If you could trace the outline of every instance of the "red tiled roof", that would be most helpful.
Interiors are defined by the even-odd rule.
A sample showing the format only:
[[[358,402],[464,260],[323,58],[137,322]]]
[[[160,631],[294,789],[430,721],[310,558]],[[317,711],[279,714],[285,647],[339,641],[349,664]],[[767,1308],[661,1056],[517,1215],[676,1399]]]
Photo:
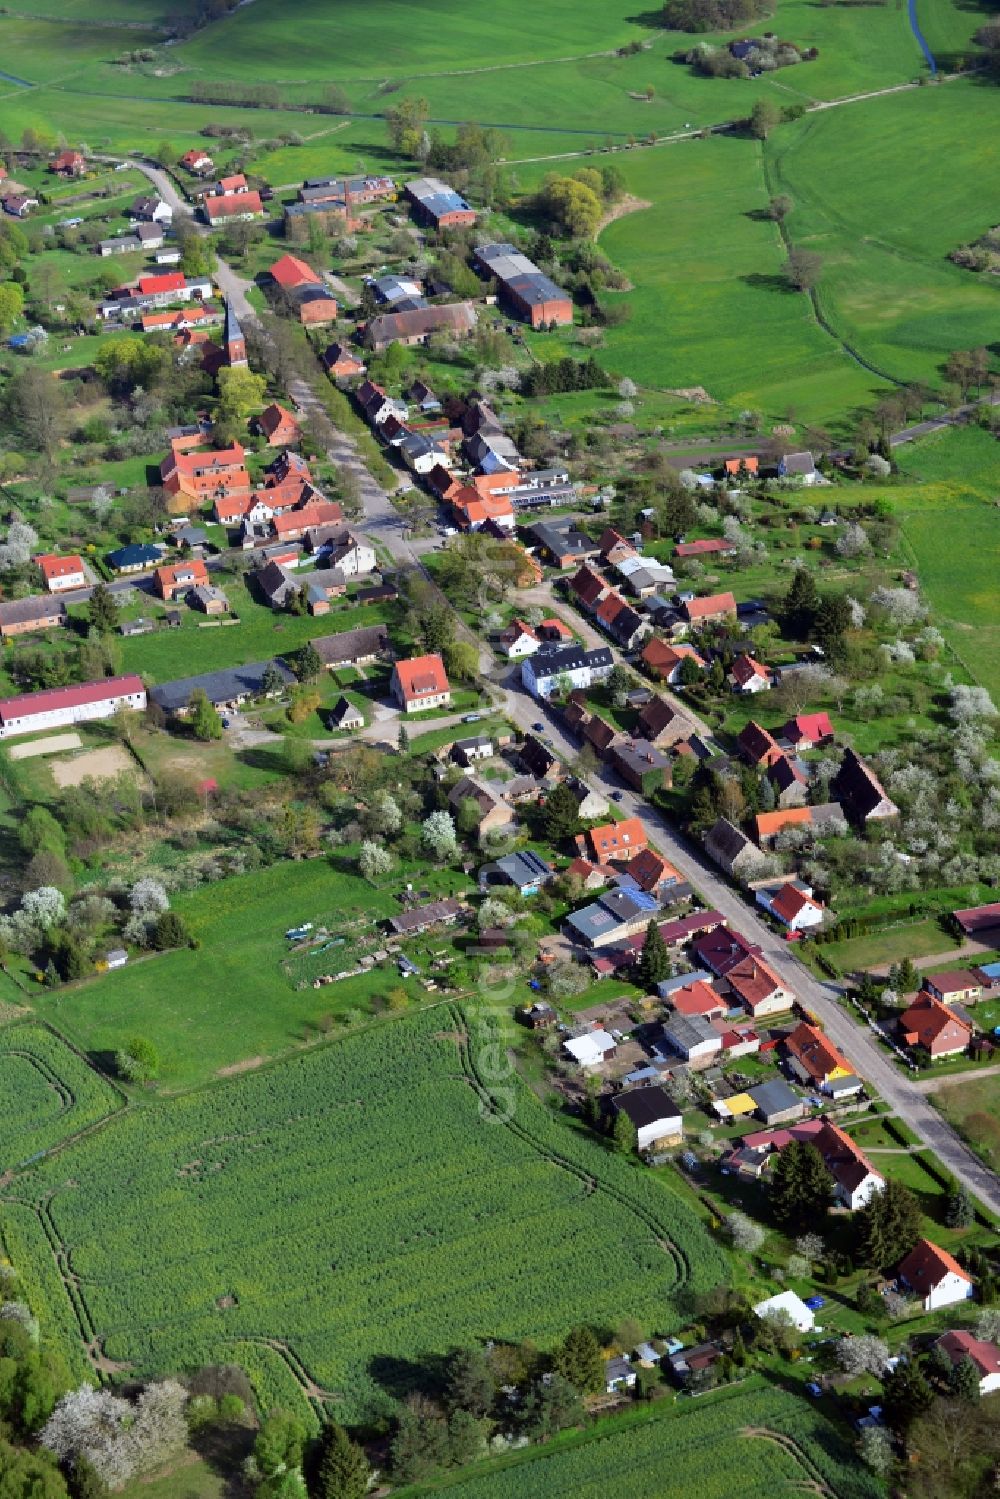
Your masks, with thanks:
[[[207,215],[210,219],[230,217],[245,214],[264,214],[263,204],[259,192],[253,191],[207,197],[204,201],[204,207]]]
[[[939,1338],[935,1345],[945,1351],[953,1364],[957,1364],[965,1357],[970,1358],[982,1379],[988,1376],[1000,1374],[1000,1349],[996,1344],[978,1339],[968,1330],[949,1330]]]
[[[734,660],[732,670],[733,677],[740,686],[744,686],[756,678],[769,681],[772,675],[769,669],[747,654],[742,654]]]
[[[919,1045],[932,1052],[936,1042],[950,1031],[952,1039],[958,1043],[960,1032],[965,1034],[966,1042],[972,1036],[971,1027],[957,1014],[945,1004],[925,990],[920,990],[913,1003],[900,1015],[899,1023],[908,1045]]]
[[[270,403],[262,412],[258,420],[265,437],[271,437],[281,428],[290,425],[297,431],[299,426],[292,413],[278,403]]]
[[[325,500],[313,500],[300,507],[275,516],[272,523],[275,535],[280,540],[288,533],[307,529],[313,526],[337,523],[343,519],[343,512],[339,503]],[[267,499],[266,493],[262,498]]]
[[[971,1285],[971,1279],[952,1255],[926,1238],[921,1238],[898,1266],[898,1273],[917,1295],[925,1298],[950,1272]]]
[[[270,267],[270,274],[276,283],[286,289],[292,289],[306,285],[322,285],[322,277],[305,262],[292,254],[285,254]]]
[[[684,604],[684,612],[689,620],[696,620],[722,613],[736,615],[736,604],[734,596],[730,591],[693,599]]]
[[[594,615],[606,628],[610,628],[616,618],[627,607],[624,600],[616,592],[612,591],[597,605],[594,611]]]
[[[770,910],[782,920],[789,923],[806,907],[811,907],[822,911],[822,905],[791,883],[787,882],[770,901]]]
[[[145,689],[141,678],[134,673],[85,683],[14,696],[0,701],[0,722],[6,723],[14,719],[21,719],[48,712],[95,703],[107,699],[142,693]]]
[[[695,557],[708,554],[729,552],[735,550],[735,544],[722,538],[696,540],[688,543],[680,543],[675,546],[675,556],[680,557]]]
[[[450,691],[450,685],[441,656],[436,653],[396,662],[394,668],[405,701],[423,696],[441,694]]]
[[[818,1028],[806,1022],[801,1022],[785,1039],[785,1045],[814,1081],[821,1084],[833,1071],[842,1070],[846,1073],[851,1073],[853,1069],[847,1060]]]
[[[689,985],[673,991],[669,997],[670,1002],[678,1013],[687,1016],[701,1015],[707,1017],[725,1012],[728,1006],[715,989],[703,980],[696,980]]]
[[[153,295],[171,291],[183,291],[187,285],[185,273],[178,271],[140,277],[138,281],[138,287],[141,295]]]
[[[648,892],[665,883],[680,883],[681,877],[672,864],[651,848],[647,848],[636,858],[630,862],[629,873],[640,887]]]
[[[824,712],[810,714],[801,714],[789,720],[782,732],[784,738],[796,743],[807,739],[812,745],[834,736],[834,729],[828,714]]]
[[[962,910],[956,910],[952,914],[967,936],[980,931],[989,930],[1000,925],[1000,901]]]
[[[725,977],[738,998],[752,1014],[783,986],[779,978],[764,960],[750,954],[727,970]]]
[[[808,824],[812,821],[813,809],[807,806],[790,808],[757,815],[754,820],[757,841],[775,834],[787,826]]]
[[[52,554],[41,554],[34,559],[46,582],[67,577],[83,572],[83,563],[79,556],[73,555],[60,557]]]
[[[193,586],[206,584],[210,581],[205,563],[199,559],[162,566],[155,569],[153,578],[164,591],[174,586],[180,578],[185,583],[189,582]]]
[[[647,839],[641,819],[634,817],[590,829],[586,836],[595,856],[600,862],[613,857],[625,850],[642,849],[647,848]]]

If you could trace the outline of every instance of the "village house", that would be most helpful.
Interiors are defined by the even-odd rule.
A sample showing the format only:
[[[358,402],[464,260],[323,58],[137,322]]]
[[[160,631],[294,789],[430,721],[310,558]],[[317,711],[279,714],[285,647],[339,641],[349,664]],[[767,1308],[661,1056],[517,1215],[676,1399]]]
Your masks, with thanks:
[[[669,757],[653,744],[645,741],[618,739],[608,749],[608,762],[630,788],[647,797],[657,789],[669,788],[672,782],[672,763]]]
[[[259,192],[255,190],[241,190],[231,192],[207,194],[201,205],[201,213],[206,223],[211,227],[226,223],[250,221],[265,218],[265,209]]]
[[[812,888],[797,880],[790,880],[783,883],[757,888],[755,896],[757,904],[778,921],[790,932],[799,932],[822,925],[824,917],[824,909],[821,903],[812,898]]]
[[[767,767],[774,761],[782,757],[783,752],[774,737],[756,721],[750,720],[739,733],[736,742],[740,755],[753,767]]]
[[[372,625],[312,639],[312,644],[326,668],[332,671],[344,666],[366,665],[383,657],[389,649],[388,627],[383,624]]]
[[[602,1029],[596,1029],[563,1041],[563,1048],[574,1061],[584,1070],[590,1070],[601,1065],[616,1055],[617,1043],[611,1035]]]
[[[367,365],[342,342],[336,341],[329,345],[323,353],[322,360],[324,367],[328,373],[338,380],[359,377],[365,374]]]
[[[53,554],[40,554],[34,559],[49,593],[62,593],[86,587],[87,581],[82,559],[77,555],[57,556]]]
[[[516,660],[531,655],[540,648],[541,643],[535,631],[521,619],[516,617],[499,634],[498,643],[508,659]]]
[[[753,873],[760,867],[760,852],[750,838],[726,818],[720,817],[705,836],[704,847],[710,858],[731,877],[739,881],[754,877]]]
[[[833,1194],[836,1201],[853,1212],[864,1206],[875,1192],[884,1190],[885,1180],[874,1168],[859,1146],[839,1127],[825,1119],[805,1119],[786,1128],[771,1129],[745,1135],[741,1143],[742,1149],[766,1159],[785,1148],[794,1140],[815,1145],[833,1179]]]
[[[994,1343],[978,1339],[969,1329],[950,1330],[936,1340],[934,1347],[942,1350],[954,1366],[968,1358],[975,1367],[979,1380],[979,1396],[991,1394],[1000,1389],[1000,1348]]]
[[[293,673],[279,658],[187,677],[160,684],[150,689],[149,697],[166,715],[183,720],[189,714],[192,695],[195,691],[203,692],[210,703],[220,712],[236,712],[248,702],[278,696],[296,681]]]
[[[0,700],[0,739],[111,717],[125,709],[144,710],[147,702],[145,685],[137,675],[130,674],[24,694]]]
[[[549,883],[555,878],[555,871],[551,865],[529,848],[506,855],[479,870],[478,880],[480,889],[484,890],[497,885],[512,887],[524,898],[537,894],[544,885]]]
[[[828,714],[823,712],[808,714],[801,714],[788,720],[779,731],[779,737],[783,744],[796,751],[814,748],[831,741],[834,736],[834,729]]]
[[[520,668],[522,681],[531,695],[543,701],[562,689],[589,688],[593,683],[605,681],[615,664],[610,648],[587,650],[581,646],[573,645],[561,648],[545,646],[528,658],[523,660]]]
[[[718,991],[705,979],[695,978],[691,983],[681,983],[678,987],[666,986],[667,992],[661,995],[678,1014],[689,1017],[698,1015],[708,1019],[724,1015],[730,1006]]]
[[[348,700],[347,696],[341,695],[327,714],[327,724],[330,729],[350,732],[354,732],[364,727],[365,719],[361,711]]]
[[[720,987],[753,1018],[757,1019],[788,1011],[794,1003],[795,997],[770,966],[758,955],[750,954],[733,964],[719,981]]]
[[[682,710],[664,698],[655,696],[640,710],[636,726],[638,734],[661,749],[670,747],[689,737],[694,729],[693,723]]]
[[[576,842],[579,853],[599,864],[614,862],[628,862],[646,849],[648,845],[644,826],[638,816],[593,828],[578,836]]]
[[[921,1238],[898,1266],[897,1277],[921,1302],[924,1312],[930,1312],[971,1299],[974,1293],[973,1282],[952,1255],[926,1238]]]
[[[170,226],[173,216],[173,210],[170,205],[157,195],[141,195],[135,199],[129,210],[129,215],[131,219],[143,222]]]
[[[269,446],[295,446],[301,439],[301,428],[295,417],[285,407],[275,402],[266,406],[256,420],[257,429],[265,438]]]
[[[983,996],[983,986],[981,978],[970,969],[956,969],[938,973],[933,976],[922,976],[922,987],[936,999],[946,1004],[952,1005],[978,1002]]]
[[[812,453],[805,451],[785,455],[779,460],[778,471],[779,477],[793,479],[802,484],[810,486],[818,482],[819,476],[816,469]]]
[[[733,690],[743,695],[751,695],[770,690],[773,684],[773,673],[753,657],[745,653],[737,656],[734,660],[730,675],[730,680]]]
[[[645,932],[649,922],[659,909],[657,901],[640,891],[617,888],[599,895],[596,901],[567,915],[562,928],[568,937],[587,949],[598,950]]]
[[[899,1016],[898,1025],[905,1046],[923,1049],[933,1060],[961,1054],[967,1050],[972,1037],[972,1026],[945,1004],[925,990],[920,990],[912,1004]]]
[[[730,591],[696,598],[685,601],[681,607],[682,615],[689,625],[701,627],[709,623],[721,622],[730,619],[735,620],[737,616],[737,608],[734,596]]]
[[[804,1082],[825,1091],[829,1091],[829,1085],[836,1080],[856,1076],[849,1062],[819,1028],[803,1020],[785,1038],[784,1042],[790,1065],[794,1073]]]
[[[530,538],[548,564],[564,571],[597,555],[599,549],[597,544],[571,517],[547,521],[536,522],[528,529]]]
[[[454,814],[460,813],[467,803],[473,803],[478,810],[478,820],[475,826],[475,833],[480,840],[489,832],[508,828],[516,820],[513,808],[501,795],[491,789],[477,775],[471,774],[462,777],[448,793],[449,806]]]
[[[196,587],[209,584],[210,580],[205,563],[197,558],[192,560],[159,567],[155,570],[153,580],[154,588],[159,597],[168,603]]]
[[[808,794],[808,783],[804,770],[781,751],[768,763],[766,771],[767,777],[774,790],[776,806],[781,810],[805,804]]]
[[[677,685],[680,680],[682,664],[685,658],[692,660],[699,670],[704,670],[706,666],[705,659],[691,646],[682,643],[672,644],[654,636],[644,645],[640,659],[651,675],[670,685]]]
[[[180,158],[180,164],[193,174],[202,175],[214,170],[214,162],[210,155],[200,148],[195,148],[184,153]]]
[[[692,932],[692,957],[718,977],[723,977],[748,956],[761,957],[761,949],[738,931],[728,928],[715,912],[717,919],[703,930]]]
[[[460,302],[404,311],[379,314],[370,318],[364,330],[363,339],[366,347],[377,353],[382,352],[392,344],[397,342],[407,347],[425,343],[435,333],[447,333],[454,337],[468,337],[473,333],[477,320],[476,310],[470,302]]]
[[[393,668],[390,691],[405,713],[419,712],[429,708],[448,707],[451,701],[451,690],[441,656],[437,654],[430,654],[396,662]]]
[[[638,1151],[642,1153],[658,1147],[677,1144],[683,1137],[683,1121],[681,1110],[662,1086],[654,1084],[630,1089],[611,1098],[611,1108],[615,1114],[624,1114],[636,1129]]]
[[[230,500],[249,500],[251,484],[244,447],[236,442],[230,448],[207,451],[183,451],[173,442],[170,451],[160,467],[161,482],[170,498],[167,505],[175,513],[190,508],[189,502],[200,504],[224,498]]]
[[[29,193],[8,191],[0,195],[0,203],[7,214],[14,217],[21,218],[27,217],[33,209],[39,207],[39,199]]]
[[[74,150],[63,150],[48,164],[48,169],[51,173],[66,178],[80,178],[86,173],[86,160],[81,152]]]
[[[110,567],[120,575],[136,574],[148,571],[159,563],[164,551],[163,547],[149,543],[132,543],[107,554],[107,560]]]
[[[648,847],[629,861],[627,873],[628,879],[641,889],[665,903],[678,898],[678,892],[689,892],[690,888],[673,865],[655,850]]]
[[[898,816],[898,809],[888,796],[876,775],[853,749],[847,748],[841,766],[831,784],[831,793],[841,804],[848,819],[857,824]]]
[[[27,633],[65,625],[67,621],[67,609],[63,599],[42,595],[0,603],[0,639],[5,641]]]

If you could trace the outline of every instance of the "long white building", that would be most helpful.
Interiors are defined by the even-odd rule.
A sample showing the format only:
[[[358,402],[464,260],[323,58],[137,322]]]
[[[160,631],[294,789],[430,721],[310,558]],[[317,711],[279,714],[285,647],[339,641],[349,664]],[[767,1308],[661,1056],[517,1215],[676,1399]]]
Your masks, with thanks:
[[[0,739],[71,725],[82,722],[110,717],[121,708],[144,710],[147,702],[146,691],[140,676],[132,674],[81,684],[75,684],[0,700]]]

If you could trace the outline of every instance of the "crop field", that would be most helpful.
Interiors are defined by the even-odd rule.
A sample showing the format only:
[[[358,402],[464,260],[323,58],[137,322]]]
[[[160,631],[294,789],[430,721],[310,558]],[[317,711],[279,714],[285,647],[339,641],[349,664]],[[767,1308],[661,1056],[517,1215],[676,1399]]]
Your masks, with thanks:
[[[59,1038],[43,1026],[35,1024],[15,1024],[0,1030],[0,1174],[22,1165],[31,1158],[115,1111],[123,1102],[121,1095]]]
[[[580,1318],[610,1327],[626,1313],[665,1333],[681,1320],[671,1298],[681,1286],[696,1290],[728,1279],[727,1258],[682,1199],[594,1141],[559,1124],[509,1072],[491,1094],[488,1067],[496,1064],[493,1031],[477,1024],[473,1038],[457,1005],[400,1020],[206,1090],[128,1112],[15,1183],[12,1195],[42,1205],[47,1229],[71,1262],[84,1336],[98,1340],[108,1357],[164,1372],[223,1357],[235,1342],[279,1350],[301,1383],[306,1374],[345,1419],[360,1418],[397,1390],[408,1360],[492,1337],[552,1342]],[[594,1272],[614,1243],[613,1269]]]
[[[676,1499],[688,1493],[705,1499],[786,1499],[809,1491],[833,1499],[874,1499],[884,1491],[876,1479],[866,1471],[830,1423],[799,1394],[759,1386],[670,1407],[665,1401],[651,1414],[601,1426],[598,1431],[469,1476],[433,1488],[463,1499],[601,1499],[610,1492],[626,1493],[630,1499]],[[407,1497],[432,1491],[416,1488],[405,1490]]]

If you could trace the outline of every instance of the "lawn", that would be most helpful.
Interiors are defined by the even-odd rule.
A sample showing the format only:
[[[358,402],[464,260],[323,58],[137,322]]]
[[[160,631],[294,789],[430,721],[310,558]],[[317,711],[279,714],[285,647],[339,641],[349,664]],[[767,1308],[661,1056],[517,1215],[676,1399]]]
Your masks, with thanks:
[[[405,1497],[444,1492],[462,1499],[601,1499],[610,1492],[623,1492],[631,1499],[670,1499],[685,1494],[697,1494],[699,1499],[726,1499],[738,1492],[740,1499],[783,1499],[799,1492],[823,1492],[830,1499],[874,1499],[883,1492],[877,1480],[858,1462],[843,1434],[800,1394],[752,1378],[741,1387],[691,1401],[635,1408],[623,1416],[600,1423],[589,1431],[556,1438],[550,1446],[535,1449],[432,1486],[403,1489]]]
[[[950,946],[957,946],[954,937],[935,918],[906,924],[868,935],[848,939],[823,945],[821,952],[834,962],[842,973],[858,972],[899,962],[908,957],[916,961],[925,956],[946,952]]]
[[[318,989],[294,987],[299,968],[290,960],[284,930],[308,921],[339,934],[359,923],[364,930],[401,909],[397,896],[411,877],[436,896],[463,886],[462,878],[447,871],[403,870],[385,889],[375,889],[336,862],[324,859],[281,864],[174,897],[173,907],[183,916],[199,947],[133,960],[127,968],[34,999],[35,1008],[86,1051],[110,1064],[112,1053],[133,1033],[149,1037],[162,1057],[162,1085],[171,1090],[190,1086],[242,1061],[277,1055],[310,1039],[326,1016],[368,1006],[398,981],[394,970],[372,972]],[[335,953],[316,967],[335,972],[344,966]]]
[[[1000,1159],[1000,1074],[986,1077],[963,1077],[962,1082],[943,1086],[932,1098],[932,1102],[957,1129],[988,1165],[995,1168]]]
[[[408,1364],[492,1337],[552,1343],[583,1318],[610,1329],[626,1314],[666,1332],[682,1322],[674,1293],[692,1294],[728,1280],[728,1260],[685,1200],[637,1166],[555,1119],[510,1072],[488,1071],[492,1028],[476,1026],[471,1036],[459,1006],[402,1019],[204,1090],[129,1111],[16,1182],[16,1198],[43,1204],[56,1242],[71,1259],[82,1323],[110,1356],[153,1373],[239,1356],[240,1345],[275,1339],[324,1391],[341,1420],[360,1420],[386,1408],[412,1378]],[[592,1265],[613,1241],[615,1273],[594,1277]],[[261,1403],[271,1404],[275,1394],[265,1376]],[[36,1237],[28,1269],[45,1241]]]

